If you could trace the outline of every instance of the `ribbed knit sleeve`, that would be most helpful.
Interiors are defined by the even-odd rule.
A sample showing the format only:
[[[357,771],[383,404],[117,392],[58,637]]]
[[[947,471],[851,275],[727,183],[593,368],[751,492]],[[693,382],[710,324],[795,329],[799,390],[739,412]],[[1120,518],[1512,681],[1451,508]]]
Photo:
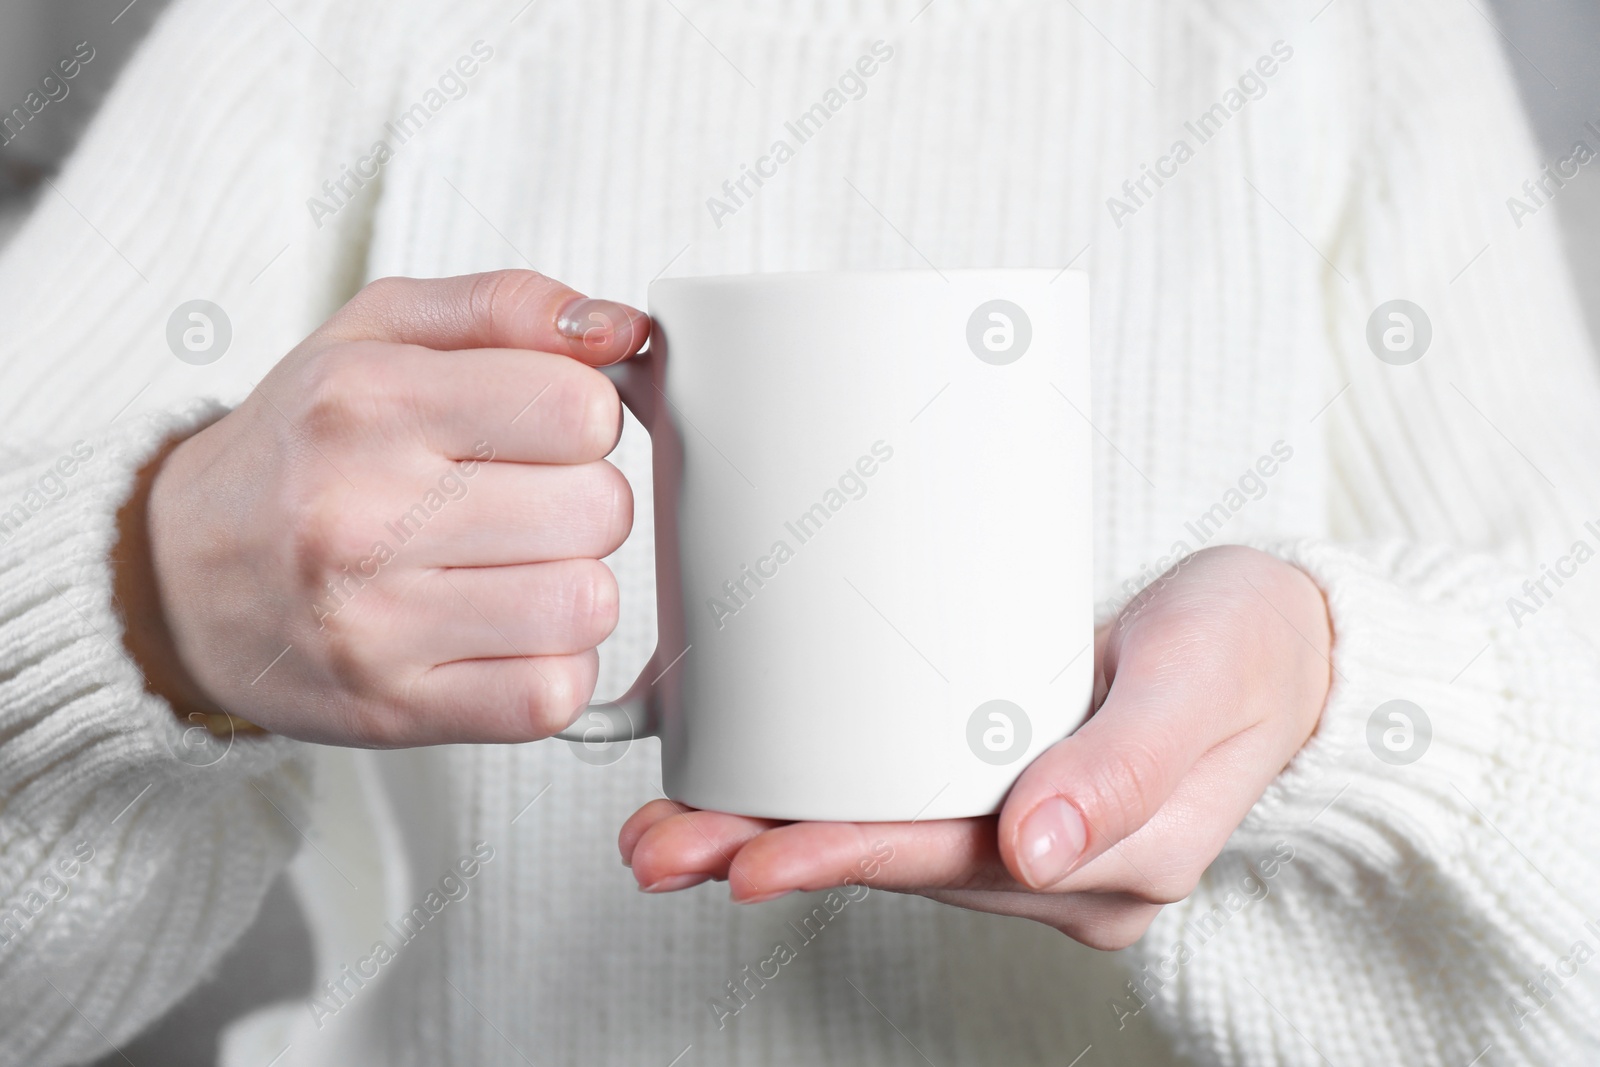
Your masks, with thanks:
[[[0,892],[0,1063],[70,1063],[104,1054],[172,1005],[244,929],[271,880],[299,842],[289,819],[303,820],[307,779],[291,758],[297,745],[280,739],[215,736],[199,723],[185,724],[165,701],[145,692],[141,675],[125,653],[112,597],[110,557],[116,542],[115,514],[143,460],[168,436],[184,433],[216,414],[209,404],[163,417],[148,417],[0,474],[0,581]]]
[[[1600,831],[1600,654],[1594,641],[1600,601],[1590,563],[1600,546],[1600,489],[1591,464],[1600,451],[1600,391],[1593,354],[1566,278],[1553,210],[1517,224],[1506,202],[1541,172],[1495,33],[1470,6],[1431,2],[1329,11],[1321,30],[1340,36],[1346,92],[1332,94],[1355,127],[1350,176],[1338,203],[1297,207],[1309,240],[1325,251],[1331,377],[1326,422],[1335,535],[1260,545],[1306,571],[1326,594],[1334,634],[1331,690],[1316,734],[1260,800],[1190,899],[1165,909],[1135,952],[1137,995],[1199,1061],[1222,1064],[1421,1063],[1592,1063],[1600,1044]],[[1426,351],[1394,351],[1368,337],[1368,320],[1391,299],[1419,306],[1432,332]]]
[[[111,577],[117,517],[139,470],[163,443],[219,417],[336,302],[359,258],[366,207],[356,203],[319,228],[304,206],[355,138],[346,127],[386,88],[364,69],[365,45],[380,67],[393,64],[365,26],[366,6],[284,2],[228,8],[191,0],[171,7],[131,64],[64,172],[41,190],[39,206],[0,260],[7,326],[0,350],[0,806],[0,1063],[47,1067],[105,1056],[178,1002],[249,925],[270,883],[299,844],[309,798],[307,747],[278,738],[214,736],[150,694],[124,648]],[[232,345],[207,367],[180,360],[166,339],[173,310],[194,298],[213,301],[231,321]]]

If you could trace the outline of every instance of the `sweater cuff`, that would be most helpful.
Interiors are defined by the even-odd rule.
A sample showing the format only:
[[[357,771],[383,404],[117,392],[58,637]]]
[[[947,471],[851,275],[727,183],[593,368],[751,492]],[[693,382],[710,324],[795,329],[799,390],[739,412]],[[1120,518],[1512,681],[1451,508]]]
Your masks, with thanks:
[[[1252,545],[1305,571],[1325,593],[1332,625],[1332,684],[1317,731],[1255,804],[1190,897],[1163,910],[1131,956],[1144,966],[1136,1010],[1154,994],[1180,1041],[1202,1058],[1231,1063],[1357,1062],[1379,1044],[1405,1049],[1424,1020],[1443,1062],[1468,1062],[1488,1045],[1515,1062],[1569,1062],[1562,1050],[1599,1039],[1600,997],[1580,979],[1549,984],[1600,915],[1600,866],[1590,828],[1600,804],[1600,656],[1551,602],[1533,620],[1513,616],[1505,599],[1522,578],[1492,557],[1400,543],[1347,544],[1300,540]],[[1243,1055],[1229,1037],[1244,1030],[1262,1034],[1250,1047],[1277,1052]]]
[[[115,778],[137,775],[141,784],[178,780],[186,787],[201,787],[208,770],[214,781],[260,774],[278,765],[294,748],[286,739],[256,736],[214,737],[199,723],[183,723],[166,700],[145,691],[142,673],[125,651],[123,622],[115,604],[111,557],[118,540],[117,511],[131,494],[138,472],[167,441],[196,432],[226,412],[218,403],[199,402],[178,410],[138,418],[102,434],[46,453],[0,473],[0,736],[4,737],[6,780],[0,783],[7,811],[35,830],[63,813],[61,792],[87,793]]]
[[[1330,688],[1319,725],[1297,756],[1269,787],[1242,828],[1273,833],[1308,824],[1346,792],[1365,786],[1414,790],[1448,810],[1461,809],[1461,794],[1488,803],[1504,777],[1502,745],[1507,741],[1506,673],[1524,675],[1531,666],[1508,617],[1491,591],[1504,581],[1503,568],[1486,557],[1465,556],[1444,548],[1419,548],[1398,542],[1351,547],[1311,538],[1251,545],[1303,570],[1326,597],[1332,632]],[[1468,821],[1459,815],[1451,820],[1451,837]]]

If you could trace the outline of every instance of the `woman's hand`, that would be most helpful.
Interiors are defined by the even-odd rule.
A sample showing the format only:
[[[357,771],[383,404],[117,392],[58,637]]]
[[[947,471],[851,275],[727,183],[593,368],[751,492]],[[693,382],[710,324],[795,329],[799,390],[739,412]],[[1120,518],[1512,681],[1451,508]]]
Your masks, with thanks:
[[[1316,727],[1330,683],[1330,625],[1321,592],[1303,572],[1264,553],[1232,545],[1196,553],[1158,580],[1097,635],[1097,709],[1078,731],[1041,755],[1015,783],[998,817],[910,824],[784,823],[691,809],[663,800],[646,805],[622,827],[619,845],[642,889],[677,890],[712,878],[729,880],[734,900],[752,902],[859,880],[878,888],[918,893],[956,906],[1035,919],[1097,949],[1123,948],[1139,938],[1162,906],[1186,897],[1244,816]],[[892,860],[862,865],[880,840],[892,849]]]
[[[117,584],[129,617],[128,643],[153,687],[184,709],[225,710],[277,733],[326,743],[371,746],[527,741],[568,726],[593,691],[599,643],[616,624],[616,581],[600,559],[618,547],[631,527],[633,498],[624,477],[604,459],[621,435],[620,401],[610,381],[594,368],[636,353],[650,331],[646,315],[619,304],[590,300],[538,273],[509,271],[439,280],[384,279],[367,287],[275,367],[236,411],[170,450],[124,518]]]

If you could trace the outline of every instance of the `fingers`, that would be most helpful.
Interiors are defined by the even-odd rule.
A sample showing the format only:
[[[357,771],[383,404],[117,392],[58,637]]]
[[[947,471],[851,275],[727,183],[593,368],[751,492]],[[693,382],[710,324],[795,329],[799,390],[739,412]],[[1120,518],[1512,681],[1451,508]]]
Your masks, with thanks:
[[[1161,907],[1127,893],[1039,894],[1021,892],[998,858],[991,819],[953,820],[923,824],[792,824],[692,809],[664,798],[645,805],[623,825],[618,847],[642,889],[653,893],[683,889],[711,879],[728,879],[734,900],[752,904],[796,891],[819,891],[847,884],[865,884],[875,889],[914,892],[954,906],[1035,920],[1102,951],[1124,948],[1139,939]]]
[[[395,621],[386,644],[404,660],[429,666],[461,660],[527,656],[569,655],[595,648],[614,630],[619,612],[617,582],[606,564],[593,559],[486,568],[459,568],[427,572],[398,593],[390,617]]]
[[[371,503],[355,547],[364,547],[373,536],[391,545],[408,566],[473,568],[608,556],[624,542],[633,524],[633,497],[625,477],[611,464],[601,461],[580,466],[556,466],[495,462],[480,464],[469,474],[456,467],[385,494],[389,503]]]
[[[1013,883],[997,853],[992,819],[962,819],[909,823],[797,823],[779,827],[754,839],[739,852],[735,871],[729,873],[730,890],[735,901],[763,899],[781,892],[819,890],[858,881],[881,889],[910,890],[925,888],[999,888]]]
[[[537,656],[457,661],[430,668],[408,686],[401,702],[406,711],[368,742],[381,747],[409,747],[446,743],[518,743],[545,738],[571,725],[592,696],[598,669],[598,656],[593,650],[569,656]]]
[[[418,446],[445,459],[472,461],[491,457],[509,461],[556,464],[593,462],[607,455],[617,444],[622,426],[621,404],[615,388],[605,375],[564,356],[496,348],[443,353],[417,347],[363,341],[326,350],[298,370],[298,381],[273,387],[273,405],[333,452],[348,447],[387,458],[401,448]]]
[[[479,442],[488,441],[499,459],[544,463],[582,463],[601,459],[614,449],[621,430],[621,403],[613,383],[600,372],[562,356],[497,348],[439,354],[412,349],[422,372],[411,379],[423,385],[410,400],[419,415],[418,426],[434,451],[451,459],[474,455]]]
[[[686,805],[664,798],[647,803],[626,820],[619,832],[618,846],[624,866],[632,866],[634,850],[638,842],[648,830],[667,819],[694,810]]]
[[[641,890],[660,892],[684,887],[710,878],[727,879],[735,866],[735,857],[744,845],[766,831],[781,824],[775,821],[692,809],[665,799],[648,804],[626,823],[618,839],[624,862],[630,864]]]
[[[936,821],[912,824],[798,823],[787,824],[705,811],[680,812],[658,805],[642,810],[626,829],[621,843],[642,887],[690,873],[728,879],[734,900],[749,903],[796,891],[807,891],[860,882],[879,888],[912,890],[932,886],[971,888],[1013,884],[995,849],[993,821],[981,819]]]
[[[595,366],[611,364],[637,352],[649,335],[649,319],[642,311],[611,301],[589,299],[557,281],[531,271],[509,270],[439,279],[385,278],[369,284],[323,326],[324,335],[343,340],[378,340],[448,350],[497,347],[559,353]]]
[[[451,742],[472,743],[523,742],[542,738],[570,726],[591,696],[596,676],[596,646],[614,629],[619,611],[616,580],[603,562],[581,559],[503,567],[422,570],[396,575],[395,580],[360,589],[322,619],[322,628],[346,681],[370,697],[353,705],[349,730],[357,742],[377,747],[408,746]]]
[[[796,891],[820,891],[843,885],[863,884],[875,889],[915,893],[958,906],[1037,920],[1098,949],[1122,948],[1139,938],[1160,907],[1136,892],[1053,893],[1039,894],[1023,891],[1001,862],[996,846],[993,819],[946,820],[919,824],[779,823],[692,809],[663,799],[641,809],[624,827],[618,843],[641,888],[656,893],[684,888],[712,879],[727,879],[734,901],[753,904]]]

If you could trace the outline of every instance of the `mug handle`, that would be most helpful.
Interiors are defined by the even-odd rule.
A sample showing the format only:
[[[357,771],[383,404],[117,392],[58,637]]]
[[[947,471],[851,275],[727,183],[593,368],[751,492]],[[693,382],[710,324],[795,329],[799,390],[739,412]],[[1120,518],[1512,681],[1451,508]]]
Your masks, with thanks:
[[[552,736],[563,740],[588,744],[625,741],[657,735],[659,728],[659,710],[652,694],[653,684],[646,680],[656,659],[659,643],[626,693],[611,701],[591,702],[572,725]],[[614,384],[622,401],[654,436],[656,400],[653,376],[653,341],[651,347],[622,362],[599,368]]]

